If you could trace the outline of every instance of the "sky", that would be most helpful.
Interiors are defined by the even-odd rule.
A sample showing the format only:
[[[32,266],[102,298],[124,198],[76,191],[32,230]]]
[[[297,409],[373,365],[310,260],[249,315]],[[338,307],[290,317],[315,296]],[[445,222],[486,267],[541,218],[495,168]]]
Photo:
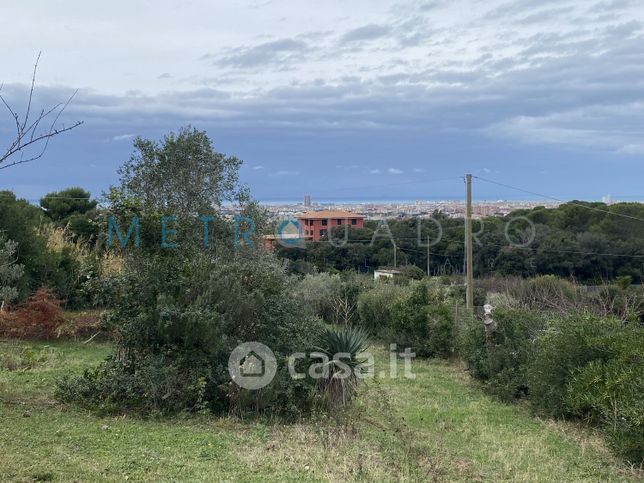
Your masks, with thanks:
[[[473,173],[475,199],[522,199],[532,195],[481,180],[490,180],[561,199],[644,199],[644,3],[640,0],[520,0],[318,1],[292,0],[200,0],[179,2],[136,0],[103,2],[34,0],[27,2],[4,2],[0,7],[1,94],[17,111],[24,110],[34,61],[41,50],[34,103],[37,110],[76,95],[59,121],[62,126],[81,119],[85,124],[54,139],[41,160],[0,170],[0,187],[30,199],[70,186],[83,186],[96,196],[118,181],[117,168],[131,156],[135,136],[156,139],[187,124],[208,132],[216,150],[245,160],[239,175],[256,199],[267,201],[300,199],[307,193],[315,200],[361,200],[463,198],[463,174]],[[0,110],[0,151],[11,142],[13,125],[9,112]]]

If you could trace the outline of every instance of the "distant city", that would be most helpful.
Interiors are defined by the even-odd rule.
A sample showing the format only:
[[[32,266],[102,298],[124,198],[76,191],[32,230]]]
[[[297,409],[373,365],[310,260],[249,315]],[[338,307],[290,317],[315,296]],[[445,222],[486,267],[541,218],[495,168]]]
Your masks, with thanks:
[[[310,195],[304,195],[302,201],[276,201],[259,203],[270,213],[276,217],[295,217],[309,211],[323,210],[339,210],[352,212],[363,216],[367,219],[374,220],[411,217],[424,218],[430,218],[436,211],[452,218],[465,217],[465,202],[461,200],[413,200],[373,201],[317,201]],[[473,218],[492,216],[504,216],[517,209],[529,209],[539,206],[554,208],[561,204],[560,202],[527,200],[507,200],[485,201],[473,201]],[[230,214],[234,214],[238,210],[229,205],[226,211]]]

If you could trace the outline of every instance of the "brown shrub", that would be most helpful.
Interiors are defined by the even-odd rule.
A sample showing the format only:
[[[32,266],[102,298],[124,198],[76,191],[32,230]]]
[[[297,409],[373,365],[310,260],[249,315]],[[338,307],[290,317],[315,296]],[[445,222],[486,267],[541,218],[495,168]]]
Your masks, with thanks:
[[[61,306],[61,301],[57,299],[51,290],[43,287],[39,289],[14,311],[0,313],[0,336],[15,338],[38,339],[47,339],[55,335],[57,329],[64,321]]]

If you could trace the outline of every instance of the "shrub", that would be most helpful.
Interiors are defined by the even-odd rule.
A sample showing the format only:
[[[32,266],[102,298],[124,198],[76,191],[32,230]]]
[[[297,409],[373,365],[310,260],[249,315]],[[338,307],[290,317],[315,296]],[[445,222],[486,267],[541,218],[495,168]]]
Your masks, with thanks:
[[[18,243],[11,240],[6,240],[0,235],[0,311],[4,311],[7,305],[17,298],[18,294],[17,283],[24,273],[24,267],[16,262],[16,252],[18,247]]]
[[[608,342],[624,328],[623,323],[615,319],[597,317],[592,315],[576,313],[568,316],[552,319],[543,335],[537,339],[534,345],[534,354],[527,369],[527,373],[532,402],[539,411],[550,416],[569,416],[573,415],[566,403],[568,385],[574,372],[592,361],[606,361],[615,356],[616,349]]]
[[[486,335],[483,322],[477,318],[469,318],[459,339],[459,353],[468,364],[469,370],[474,377],[483,381],[485,388],[491,393],[504,400],[508,400],[527,395],[529,386],[526,375],[526,365],[532,356],[534,342],[540,334],[545,324],[543,318],[533,312],[514,309],[498,309],[492,314],[497,326],[495,331]]]
[[[5,337],[35,339],[48,339],[56,335],[56,331],[64,321],[60,307],[61,303],[54,295],[52,291],[46,288],[40,288],[13,312],[0,312],[0,335]]]
[[[98,311],[81,311],[77,312],[67,312],[65,315],[65,322],[57,329],[56,333],[57,337],[79,339],[85,339],[92,338],[102,332],[101,319],[102,312]]]
[[[393,304],[406,292],[406,288],[390,283],[377,283],[374,287],[361,293],[358,297],[357,305],[357,309],[359,316],[359,323],[364,329],[373,334],[386,330],[392,325],[393,311]]]
[[[334,299],[340,292],[342,282],[339,275],[333,275],[324,272],[319,274],[313,274],[307,275],[296,284],[293,291],[293,297],[299,301],[306,312],[312,315],[318,316],[329,322],[333,322],[334,306]]]
[[[609,442],[616,451],[637,464],[644,463],[644,398],[644,359],[641,354],[644,340],[637,340],[639,346],[631,345],[634,350],[641,352],[631,357],[625,356],[605,362],[601,361],[592,361],[582,368],[573,372],[567,391],[566,403],[572,412],[589,421],[602,427],[607,434]]]
[[[134,410],[146,413],[169,413],[207,409],[215,412],[252,409],[280,413],[292,407],[304,412],[310,407],[312,395],[298,384],[300,391],[288,386],[289,381],[277,378],[266,388],[253,395],[250,401],[231,380],[227,368],[229,353],[241,342],[256,341],[264,343],[272,349],[278,361],[284,361],[287,354],[307,349],[319,330],[317,323],[309,317],[302,316],[301,306],[290,295],[293,283],[277,260],[262,254],[240,253],[218,258],[206,251],[183,255],[177,254],[156,254],[146,257],[134,256],[128,259],[130,265],[121,278],[121,302],[108,319],[108,327],[115,331],[118,345],[116,352],[102,366],[80,378],[64,380],[59,386],[59,397],[66,401],[74,401],[104,411],[113,412]]]
[[[366,278],[353,272],[346,272],[333,275],[326,273],[305,276],[296,286],[293,295],[302,305],[305,310],[311,315],[317,316],[330,323],[341,324],[351,324],[357,317],[357,298],[366,285]]]
[[[197,358],[182,358],[174,354],[151,354],[135,360],[111,358],[95,369],[86,371],[81,378],[67,377],[58,382],[57,397],[66,402],[75,402],[104,414],[133,410],[149,413],[167,413],[188,410],[198,410],[206,407],[209,399],[207,392],[218,390],[211,383],[215,378],[206,362]]]
[[[545,275],[530,279],[527,279],[513,285],[509,289],[509,296],[516,301],[522,307],[527,309],[553,311],[562,314],[566,314],[581,307],[581,293],[579,287],[568,281],[557,277],[553,275]]]
[[[454,351],[454,341],[453,318],[449,308],[443,304],[431,301],[427,284],[422,282],[410,286],[410,290],[404,295],[395,301],[391,307],[392,316],[389,336],[395,339],[398,345],[412,348],[418,356],[433,357],[449,357]]]
[[[368,334],[358,327],[346,327],[341,329],[326,330],[319,338],[318,346],[314,348],[325,356],[329,360],[323,363],[323,376],[318,381],[318,385],[328,405],[332,408],[344,407],[350,402],[356,392],[359,380],[360,366],[365,362],[359,355],[368,347]]]
[[[47,363],[54,355],[53,351],[49,347],[37,348],[19,345],[10,344],[1,348],[0,353],[0,368],[8,371],[25,370],[29,370]]]
[[[640,327],[610,318],[600,318],[589,315],[574,315],[554,322],[549,332],[537,341],[534,357],[528,367],[528,376],[533,404],[543,413],[556,416],[580,417],[600,426],[609,435],[609,441],[616,450],[633,461],[641,463],[644,452],[644,405],[641,396],[644,390],[644,333]]]

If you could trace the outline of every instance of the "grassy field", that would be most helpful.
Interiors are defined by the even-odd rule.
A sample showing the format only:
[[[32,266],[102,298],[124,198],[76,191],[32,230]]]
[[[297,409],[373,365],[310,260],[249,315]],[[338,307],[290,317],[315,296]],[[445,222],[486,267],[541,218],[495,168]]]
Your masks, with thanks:
[[[317,418],[306,423],[288,424],[262,419],[240,420],[235,418],[200,415],[161,420],[146,420],[126,416],[105,418],[55,402],[53,395],[56,378],[67,373],[77,373],[100,362],[110,351],[109,345],[64,342],[20,344],[5,341],[0,345],[0,481],[132,481],[148,479],[158,481],[344,481],[643,481],[642,473],[625,465],[609,453],[599,436],[574,424],[535,419],[524,407],[501,404],[485,396],[457,365],[439,361],[414,361],[415,380],[380,378],[366,383],[355,407],[340,419]],[[387,355],[383,351],[377,361],[382,365]]]

